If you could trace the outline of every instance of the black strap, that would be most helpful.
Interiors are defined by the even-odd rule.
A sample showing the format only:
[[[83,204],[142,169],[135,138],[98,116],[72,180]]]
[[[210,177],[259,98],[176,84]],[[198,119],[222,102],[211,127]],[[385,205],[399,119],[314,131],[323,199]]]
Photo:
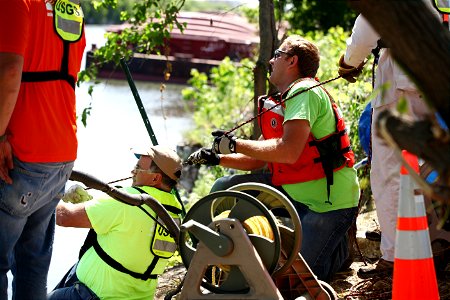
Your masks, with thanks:
[[[22,75],[22,82],[41,82],[59,80],[63,80],[69,83],[70,86],[74,89],[75,89],[75,80],[71,75],[62,73],[63,72],[57,71],[44,71],[40,72],[23,72]]]
[[[76,81],[74,77],[70,75],[68,69],[69,63],[70,43],[64,40],[63,45],[63,55],[61,60],[60,71],[52,70],[54,71],[46,71],[26,72],[22,72],[22,82],[41,82],[59,80],[65,80],[75,91],[75,83]]]
[[[110,266],[120,272],[125,273],[135,278],[140,279],[145,281],[149,279],[156,279],[158,275],[151,274],[158,260],[156,256],[154,258],[152,262],[147,269],[143,274],[132,271],[126,268],[121,264],[108,255],[101,247],[98,243],[97,239],[96,238],[93,244],[93,247],[101,259]],[[156,262],[155,263],[155,258],[156,258]]]

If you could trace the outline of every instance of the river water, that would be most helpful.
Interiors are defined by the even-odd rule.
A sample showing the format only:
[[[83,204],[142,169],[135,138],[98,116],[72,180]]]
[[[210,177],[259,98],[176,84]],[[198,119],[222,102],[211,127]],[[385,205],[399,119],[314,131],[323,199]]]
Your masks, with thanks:
[[[152,144],[132,93],[126,80],[102,80],[101,84],[95,86],[92,98],[88,93],[89,84],[84,83],[77,90],[78,138],[79,143],[78,154],[74,169],[88,173],[106,182],[129,177],[136,160],[130,148],[145,148]],[[183,143],[183,133],[192,126],[192,122],[185,111],[181,96],[181,91],[185,86],[180,85],[166,84],[164,91],[160,92],[161,83],[136,82],[136,86],[159,144],[168,146],[175,149],[176,145]],[[55,236],[53,254],[48,277],[48,289],[52,290],[65,273],[77,260],[78,252],[87,233],[86,229],[65,228],[57,226]],[[86,25],[86,31],[87,45],[86,49],[90,49],[91,44],[104,45],[105,26]],[[80,113],[91,104],[92,109],[85,128],[82,124]],[[128,180],[119,184],[128,185],[132,182]],[[68,187],[76,182],[68,182]],[[11,285],[11,275],[8,281]],[[89,191],[95,195],[96,191]]]

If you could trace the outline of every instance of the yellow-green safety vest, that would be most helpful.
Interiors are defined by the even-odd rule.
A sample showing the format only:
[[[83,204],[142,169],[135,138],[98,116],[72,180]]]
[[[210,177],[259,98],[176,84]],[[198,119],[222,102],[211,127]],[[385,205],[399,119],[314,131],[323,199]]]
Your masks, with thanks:
[[[177,248],[176,242],[166,229],[156,222],[155,224],[154,234],[150,246],[151,253],[156,257],[160,258],[150,274],[162,274],[167,264],[167,259],[173,256]],[[131,194],[136,194],[145,193],[151,195],[159,201],[163,205],[170,215],[179,226],[181,223],[181,216],[182,209],[181,205],[174,194],[172,193],[163,192],[155,188],[146,186],[140,187],[132,187],[124,188],[125,191]],[[157,217],[156,213],[150,210],[149,212],[153,217],[158,218],[159,223],[163,223],[161,219]],[[154,195],[156,191],[157,196]]]
[[[80,4],[80,0],[57,0],[54,7],[54,25],[56,32],[61,39],[68,42],[76,42],[81,38],[83,30],[84,19],[84,15]]]
[[[442,13],[450,14],[450,1],[448,0],[435,0],[435,4],[437,9]]]
[[[84,16],[79,0],[57,0],[53,9],[53,17],[54,29],[56,33],[63,42],[63,54],[59,70],[37,71],[22,72],[22,82],[41,82],[59,80],[65,80],[74,90],[75,88],[76,78],[69,74],[69,44],[79,41],[83,34]]]

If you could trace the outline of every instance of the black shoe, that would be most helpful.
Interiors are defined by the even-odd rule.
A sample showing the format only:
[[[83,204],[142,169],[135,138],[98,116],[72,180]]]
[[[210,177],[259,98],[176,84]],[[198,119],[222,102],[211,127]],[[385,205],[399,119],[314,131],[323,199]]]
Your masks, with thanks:
[[[374,265],[369,266],[360,268],[357,273],[358,277],[365,279],[365,278],[369,278],[377,276],[391,276],[393,272],[393,267],[394,263],[383,259],[379,259],[379,261]]]
[[[366,239],[373,241],[381,241],[381,231],[378,229],[377,229],[370,231],[371,230],[365,232]]]

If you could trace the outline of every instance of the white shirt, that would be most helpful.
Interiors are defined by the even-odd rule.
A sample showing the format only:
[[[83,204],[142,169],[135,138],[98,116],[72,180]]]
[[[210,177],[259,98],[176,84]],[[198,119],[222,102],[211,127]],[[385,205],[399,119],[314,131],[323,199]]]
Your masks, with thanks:
[[[414,84],[400,67],[394,60],[390,54],[389,48],[383,48],[380,52],[380,56],[376,73],[375,84],[376,96],[372,101],[372,108],[391,103],[397,100],[395,96],[395,90],[403,90],[413,92],[419,92]],[[360,14],[356,20],[351,35],[347,40],[347,49],[344,58],[344,62],[351,66],[358,66],[371,52],[377,46],[377,42],[380,38],[379,34],[374,30],[366,19]],[[382,87],[385,83],[387,87]]]

